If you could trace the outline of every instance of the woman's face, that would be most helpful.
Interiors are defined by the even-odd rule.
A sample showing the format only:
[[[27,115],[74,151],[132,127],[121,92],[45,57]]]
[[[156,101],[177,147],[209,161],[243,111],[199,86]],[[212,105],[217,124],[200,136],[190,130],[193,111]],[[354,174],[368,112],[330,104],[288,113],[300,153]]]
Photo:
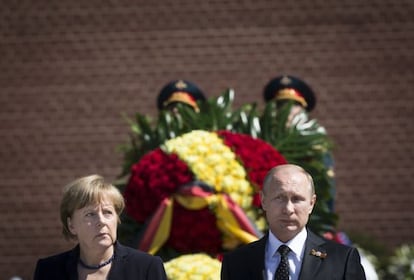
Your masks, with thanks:
[[[117,233],[118,217],[113,204],[104,194],[102,201],[97,204],[88,205],[82,208],[75,210],[72,217],[68,218],[68,227],[72,234],[76,236],[81,247],[84,248],[96,249],[101,248],[106,248],[113,245],[117,238]]]

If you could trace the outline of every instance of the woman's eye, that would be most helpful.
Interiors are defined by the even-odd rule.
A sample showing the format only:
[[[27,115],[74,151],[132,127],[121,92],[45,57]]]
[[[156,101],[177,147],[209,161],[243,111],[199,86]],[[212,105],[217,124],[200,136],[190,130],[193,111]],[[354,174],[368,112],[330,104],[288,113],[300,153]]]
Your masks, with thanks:
[[[89,212],[84,215],[87,217],[91,217],[95,214],[93,212]]]

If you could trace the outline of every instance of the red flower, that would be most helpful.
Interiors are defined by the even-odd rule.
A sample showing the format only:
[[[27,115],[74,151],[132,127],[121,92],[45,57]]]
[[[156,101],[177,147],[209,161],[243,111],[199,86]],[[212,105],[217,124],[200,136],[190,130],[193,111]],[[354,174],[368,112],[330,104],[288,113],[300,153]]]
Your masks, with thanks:
[[[216,219],[215,214],[208,209],[208,207],[198,210],[188,210],[179,204],[174,202],[173,225],[167,245],[181,252],[191,253],[200,252],[204,252],[213,254],[221,251],[222,242],[221,239],[221,234],[216,225]]]
[[[161,149],[157,149],[142,157],[138,163],[134,164],[131,170],[131,175],[127,186],[125,190],[126,212],[138,222],[143,223],[147,218],[151,216],[163,199],[170,196],[175,192],[178,187],[192,180],[193,176],[192,172],[188,169],[187,165],[183,162],[174,154],[169,155],[164,153]]]
[[[247,171],[249,180],[256,188],[256,190],[261,190],[266,173],[273,167],[278,165],[287,163],[286,159],[272,146],[263,140],[253,138],[249,135],[245,135],[226,131],[218,131],[218,135],[222,137],[225,144],[233,149],[233,151],[238,157]],[[259,207],[261,203],[257,193],[255,193],[253,201],[254,205]]]

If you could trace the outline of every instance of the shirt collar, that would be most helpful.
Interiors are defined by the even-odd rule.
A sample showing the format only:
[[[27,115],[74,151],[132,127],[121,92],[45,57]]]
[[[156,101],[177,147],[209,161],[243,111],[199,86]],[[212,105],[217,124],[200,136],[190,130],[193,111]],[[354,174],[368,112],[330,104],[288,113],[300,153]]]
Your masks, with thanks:
[[[287,245],[291,249],[298,260],[300,260],[304,249],[307,236],[307,232],[306,228],[303,228],[294,238],[285,243],[281,242],[269,229],[268,247],[268,251],[270,255],[270,256],[274,256],[277,252],[277,249],[283,244]]]

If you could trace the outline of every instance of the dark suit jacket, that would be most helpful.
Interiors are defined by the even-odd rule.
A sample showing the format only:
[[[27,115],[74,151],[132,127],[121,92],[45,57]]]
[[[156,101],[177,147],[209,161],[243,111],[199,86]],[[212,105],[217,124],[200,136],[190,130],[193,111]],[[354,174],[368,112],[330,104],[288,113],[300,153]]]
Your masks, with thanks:
[[[166,276],[162,260],[158,257],[152,256],[143,252],[121,245],[119,242],[115,242],[115,256],[108,277],[109,280],[147,279],[156,280],[165,280]],[[77,267],[79,256],[79,246],[76,246],[75,248],[69,251],[53,256],[38,260],[34,276],[34,280],[59,280],[78,280]]]
[[[299,280],[327,279],[336,279],[361,280],[366,279],[364,271],[360,261],[360,256],[357,249],[324,239],[316,235],[308,230],[308,236],[305,245],[305,250]],[[268,235],[259,240],[246,245],[224,255],[222,264],[221,277],[222,280],[265,279],[265,248]],[[316,257],[310,253],[312,249],[327,254],[325,258]]]

